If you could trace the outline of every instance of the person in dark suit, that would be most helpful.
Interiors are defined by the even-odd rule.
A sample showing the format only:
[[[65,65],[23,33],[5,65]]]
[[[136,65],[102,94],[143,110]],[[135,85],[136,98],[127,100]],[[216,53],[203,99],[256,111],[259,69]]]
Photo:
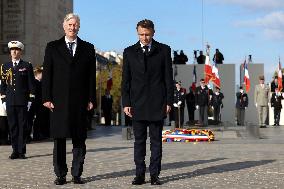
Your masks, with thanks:
[[[112,113],[112,109],[113,99],[111,94],[110,96],[110,91],[107,89],[106,88],[105,94],[101,99],[101,104],[102,102],[101,106],[105,120],[105,124],[106,126],[110,126],[111,125]]]
[[[21,42],[17,41],[10,41],[8,45],[10,52],[11,57],[11,61],[6,63],[1,66],[1,87],[0,92],[3,98],[2,97],[2,101],[6,103],[7,116],[10,129],[11,142],[13,151],[9,158],[12,159],[25,159],[26,149],[26,139],[28,111],[34,98],[34,79],[33,68],[31,64],[21,59],[22,51],[24,50],[24,46]]]
[[[221,121],[221,117],[220,112],[221,114],[221,108],[223,108],[223,104],[222,101],[224,97],[223,93],[221,91],[220,93],[220,88],[216,86],[215,89],[215,91],[212,96],[211,103],[212,106],[214,110],[213,116],[214,114],[214,120],[216,123],[217,124]]]
[[[183,88],[181,88],[181,82],[176,82],[176,86],[174,92],[174,101],[173,105],[174,109],[173,108],[175,120],[175,127],[178,128],[182,128],[183,126],[184,120],[184,116],[185,98],[185,92]]]
[[[153,21],[146,19],[145,20],[139,21],[136,28],[139,39],[137,43],[125,49],[123,56],[124,58],[122,78],[122,103],[124,111],[126,115],[132,117],[132,125],[133,127],[135,140],[134,145],[134,159],[136,167],[136,176],[132,182],[133,185],[140,185],[145,183],[145,176],[146,166],[145,162],[147,131],[147,126],[149,126],[149,130],[151,145],[151,154],[149,170],[150,172],[152,185],[160,185],[159,175],[161,170],[162,148],[162,131],[164,120],[173,102],[173,85],[171,55],[171,50],[169,46],[158,42],[153,39],[155,31]]]
[[[207,126],[208,124],[208,108],[210,97],[210,93],[209,89],[205,84],[205,83],[204,79],[201,79],[200,82],[200,86],[197,87],[196,90],[195,100],[196,104],[196,109],[199,110],[199,124],[203,126]]]
[[[271,85],[270,89],[271,87],[271,92],[273,92],[274,93],[276,88],[278,88],[278,76],[275,76],[273,82],[272,80]]]
[[[216,51],[214,55],[213,60],[216,64],[223,64],[224,57],[223,54],[218,50],[220,49],[216,49]]]
[[[249,102],[248,95],[243,91],[243,87],[242,86],[238,89],[240,89],[239,92],[236,93],[236,98],[237,98],[236,102],[237,116],[237,125],[241,125],[244,126],[245,124],[245,110],[248,106],[248,100]]]
[[[41,67],[39,67],[34,70],[35,78],[35,87],[36,85],[35,99],[34,103],[32,105],[31,110],[33,107],[34,115],[35,115],[33,121],[33,140],[36,141],[46,139],[49,137],[49,110],[43,106],[42,101],[42,73],[43,71]]]
[[[207,56],[203,55],[203,51],[198,52],[201,54],[197,57],[197,60],[198,64],[205,64],[205,61],[206,57]]]
[[[192,86],[190,87],[189,88],[189,92],[190,93],[186,94],[186,100],[187,108],[188,112],[189,124],[193,124],[194,122],[194,113],[196,108],[195,103],[195,93]]]
[[[73,155],[72,168],[71,166],[72,182],[75,184],[83,184],[81,177],[83,171],[83,167],[86,151],[86,146],[85,141],[87,137],[87,120],[88,110],[92,109],[96,100],[96,53],[93,45],[80,39],[77,35],[80,27],[80,17],[70,12],[64,19],[63,25],[65,36],[57,40],[48,43],[46,47],[43,67],[42,88],[42,97],[44,106],[50,110],[50,135],[54,140],[53,159],[54,171],[57,177],[54,182],[57,185],[62,185],[66,183],[66,177],[68,170],[66,162],[66,138],[72,138],[73,149],[72,151]]]
[[[273,107],[274,111],[274,126],[279,126],[280,121],[280,117],[282,106],[282,101],[283,97],[279,91],[279,89],[277,88],[275,88],[275,93],[273,93],[270,101],[271,103],[271,107]]]

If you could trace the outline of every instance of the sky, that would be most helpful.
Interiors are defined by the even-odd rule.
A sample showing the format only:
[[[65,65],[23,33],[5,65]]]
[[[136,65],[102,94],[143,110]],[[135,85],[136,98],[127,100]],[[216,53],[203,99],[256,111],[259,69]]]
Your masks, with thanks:
[[[122,53],[124,48],[138,42],[138,37],[136,31],[136,25],[138,21],[146,18],[152,20],[155,25],[155,34],[154,39],[162,43],[168,44],[174,50],[183,50],[189,58],[189,64],[193,63],[193,50],[204,50],[207,41],[211,47],[211,55],[212,57],[217,47],[223,54],[225,59],[223,63],[233,63],[240,64],[244,62],[245,57],[251,54],[254,63],[264,63],[265,76],[271,78],[274,71],[277,69],[279,56],[281,60],[283,68],[284,66],[284,0],[146,0],[142,1],[134,0],[74,0],[74,12],[80,16],[81,20],[81,25],[79,37],[94,44],[96,48],[102,51],[108,51],[112,50]]]

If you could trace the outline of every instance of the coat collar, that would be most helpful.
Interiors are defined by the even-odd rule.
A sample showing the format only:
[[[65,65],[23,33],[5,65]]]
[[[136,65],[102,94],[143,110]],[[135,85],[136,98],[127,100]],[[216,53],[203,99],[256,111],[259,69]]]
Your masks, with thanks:
[[[151,50],[150,48],[149,56],[153,54],[157,49],[158,51],[158,42],[153,39],[152,38]],[[136,51],[141,52],[143,52],[142,48],[141,50],[141,45],[139,41],[134,45],[136,50]]]
[[[59,41],[58,49],[63,56],[68,62],[72,62],[73,60],[78,58],[78,54],[79,56],[81,49],[82,51],[82,41],[78,36],[77,39],[77,44],[76,51],[74,55],[74,57],[70,54],[65,41],[65,36],[63,36]]]

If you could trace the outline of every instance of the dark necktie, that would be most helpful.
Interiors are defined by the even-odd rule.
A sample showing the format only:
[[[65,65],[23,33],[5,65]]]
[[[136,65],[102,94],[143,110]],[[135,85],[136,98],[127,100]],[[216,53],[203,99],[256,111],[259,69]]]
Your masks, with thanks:
[[[149,52],[149,46],[145,45],[144,47],[143,45],[144,53],[147,55]]]
[[[13,62],[13,67],[15,68],[17,66],[17,62]]]
[[[71,55],[73,56],[73,48],[72,50],[73,44],[76,42],[68,42],[68,48]]]

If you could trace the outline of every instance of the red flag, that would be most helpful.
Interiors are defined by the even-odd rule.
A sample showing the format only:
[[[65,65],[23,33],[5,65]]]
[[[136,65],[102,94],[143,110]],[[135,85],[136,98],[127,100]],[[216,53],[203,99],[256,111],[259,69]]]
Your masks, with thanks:
[[[248,67],[245,59],[244,66],[244,83],[246,92],[249,92],[250,88],[250,80],[249,76]]]
[[[215,86],[218,86],[216,87],[220,88],[220,82],[221,84],[220,79],[218,72],[218,69],[216,65],[216,63],[214,63],[213,66],[212,71],[212,75],[211,79]]]
[[[280,58],[279,58],[278,73],[278,87],[279,91],[281,91],[283,87],[282,84],[282,72]]]
[[[107,82],[107,86],[106,87],[108,91],[110,91],[112,87],[113,84],[112,79],[112,70],[111,72],[110,70],[109,75]]]
[[[211,80],[212,76],[212,66],[210,62],[210,57],[208,56],[206,56],[204,70],[205,78],[205,82],[207,85],[210,80]]]

